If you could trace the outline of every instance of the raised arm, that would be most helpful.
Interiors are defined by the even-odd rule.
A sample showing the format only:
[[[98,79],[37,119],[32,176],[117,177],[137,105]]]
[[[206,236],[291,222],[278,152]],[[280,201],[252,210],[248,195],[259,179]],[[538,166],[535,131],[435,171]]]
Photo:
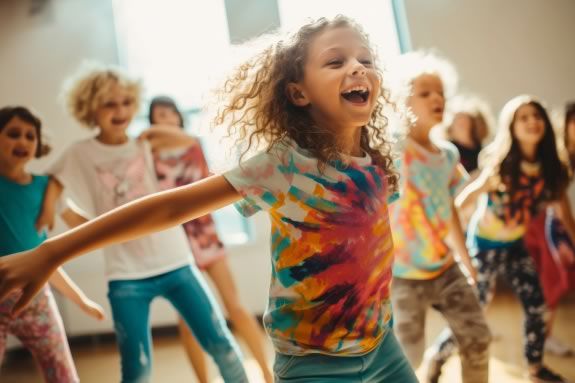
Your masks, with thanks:
[[[14,308],[12,313],[18,313],[44,284],[59,265],[70,259],[99,248],[130,240],[183,223],[201,216],[239,200],[241,196],[222,175],[216,175],[193,184],[144,197],[115,209],[76,228],[48,240],[34,250],[0,258],[0,301],[13,290],[22,289],[22,296]]]
[[[154,125],[140,134],[139,139],[148,141],[153,151],[158,151],[175,148],[188,147],[197,144],[197,140],[181,129],[172,126]]]
[[[488,191],[490,185],[491,172],[485,169],[477,178],[468,185],[459,193],[455,199],[455,205],[458,209],[465,210],[475,203],[480,195]]]

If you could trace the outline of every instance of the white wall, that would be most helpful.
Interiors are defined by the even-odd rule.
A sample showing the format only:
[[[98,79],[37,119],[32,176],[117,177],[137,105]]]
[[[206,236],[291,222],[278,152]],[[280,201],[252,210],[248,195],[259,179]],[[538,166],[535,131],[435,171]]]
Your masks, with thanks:
[[[575,0],[404,0],[413,48],[435,47],[457,66],[463,88],[486,97],[496,112],[509,99],[521,93],[532,93],[547,101],[549,106],[563,108],[566,100],[575,100],[575,21]]]
[[[59,99],[60,89],[65,78],[78,67],[83,60],[94,60],[114,64],[118,62],[111,0],[50,0],[47,8],[39,15],[32,16],[28,15],[29,3],[23,0],[0,1],[0,106],[19,104],[34,108],[41,116],[45,126],[51,133],[54,151],[50,158],[33,164],[33,170],[39,171],[67,145],[89,133],[78,126],[67,114]],[[254,240],[246,245],[229,248],[229,258],[242,300],[252,312],[262,314],[265,308],[270,274],[268,222],[262,215],[251,222],[256,227]],[[106,297],[107,286],[103,273],[103,263],[100,255],[96,253],[73,261],[66,265],[66,270],[88,295],[104,306],[110,312]],[[70,303],[60,300],[60,306],[68,334],[77,335],[112,330],[111,319],[99,324],[84,315]],[[166,303],[158,302],[153,305],[152,320],[155,325],[175,324],[176,314]]]

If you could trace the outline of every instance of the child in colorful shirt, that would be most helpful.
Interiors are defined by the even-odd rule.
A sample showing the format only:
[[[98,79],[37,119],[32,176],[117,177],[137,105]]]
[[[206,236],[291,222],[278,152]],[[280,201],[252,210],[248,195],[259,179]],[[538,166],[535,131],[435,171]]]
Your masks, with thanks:
[[[350,382],[417,382],[391,330],[391,310],[389,302],[393,249],[388,212],[388,198],[394,194],[397,181],[385,136],[386,119],[382,117],[387,98],[369,41],[359,26],[340,15],[332,20],[320,19],[305,25],[288,38],[273,44],[238,68],[219,93],[224,102],[215,120],[215,124],[227,124],[232,134],[236,133],[251,146],[267,140],[266,150],[222,175],[216,175],[195,183],[148,197],[107,214],[30,252],[0,260],[1,296],[15,288],[23,288],[24,295],[18,309],[37,291],[37,287],[59,263],[92,249],[132,238],[190,220],[240,200],[240,210],[247,215],[266,210],[271,220],[272,272],[269,302],[264,321],[276,350],[274,373],[277,382],[341,381]],[[21,262],[45,262],[33,272],[22,270]]]
[[[473,276],[473,269],[465,246],[463,233],[453,201],[458,188],[465,182],[467,174],[460,163],[457,149],[449,142],[432,138],[430,132],[433,127],[442,122],[446,96],[444,86],[445,75],[455,72],[448,63],[428,54],[414,52],[403,56],[400,60],[402,71],[397,73],[399,84],[396,95],[409,109],[411,119],[407,137],[400,149],[397,163],[400,175],[400,200],[390,210],[395,248],[392,297],[394,313],[394,330],[413,368],[417,368],[422,361],[425,345],[425,320],[427,308],[433,307],[445,317],[460,346],[462,382],[487,382],[490,334],[474,290],[456,261],[456,256]],[[452,237],[455,253],[447,242],[448,235]]]
[[[477,208],[471,220],[468,232],[468,247],[473,256],[478,275],[477,284],[480,302],[484,306],[491,301],[497,275],[504,274],[521,303],[525,312],[524,335],[524,352],[532,382],[562,383],[564,379],[543,365],[543,352],[546,328],[546,306],[538,275],[532,258],[527,251],[524,238],[534,218],[550,206],[554,206],[571,237],[575,238],[575,225],[565,192],[568,181],[568,168],[559,158],[553,128],[545,108],[533,96],[523,95],[514,98],[505,104],[501,112],[499,126],[495,140],[481,152],[484,163],[482,172],[478,178],[466,187],[458,197],[457,206],[463,206],[477,202]],[[455,342],[447,330],[439,338],[433,359],[437,372],[455,347]]]

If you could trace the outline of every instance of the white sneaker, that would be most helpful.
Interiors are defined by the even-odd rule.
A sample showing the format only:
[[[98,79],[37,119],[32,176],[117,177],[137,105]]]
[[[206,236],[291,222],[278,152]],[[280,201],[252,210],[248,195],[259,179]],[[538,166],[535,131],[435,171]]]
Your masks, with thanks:
[[[557,356],[561,356],[565,357],[575,355],[575,350],[568,345],[562,342],[554,337],[550,337],[546,339],[544,349],[551,354]]]

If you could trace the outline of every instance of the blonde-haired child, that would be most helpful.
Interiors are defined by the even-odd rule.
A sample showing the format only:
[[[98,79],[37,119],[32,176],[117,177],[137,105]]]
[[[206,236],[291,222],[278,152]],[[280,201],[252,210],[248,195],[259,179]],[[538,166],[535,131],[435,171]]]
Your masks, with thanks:
[[[392,68],[391,75],[397,77],[396,94],[401,103],[407,107],[408,115],[407,138],[399,145],[397,165],[400,175],[400,200],[390,208],[390,212],[395,248],[392,297],[394,313],[394,330],[413,368],[417,368],[422,361],[425,347],[425,319],[428,308],[432,307],[443,315],[454,334],[460,347],[462,381],[466,383],[473,382],[487,382],[490,334],[480,306],[473,288],[460,268],[460,263],[471,276],[475,276],[467,250],[458,214],[454,206],[455,195],[468,176],[460,163],[457,149],[449,142],[434,138],[431,133],[432,129],[442,122],[446,101],[453,93],[456,75],[454,68],[445,60],[427,52],[413,52],[401,56]]]

